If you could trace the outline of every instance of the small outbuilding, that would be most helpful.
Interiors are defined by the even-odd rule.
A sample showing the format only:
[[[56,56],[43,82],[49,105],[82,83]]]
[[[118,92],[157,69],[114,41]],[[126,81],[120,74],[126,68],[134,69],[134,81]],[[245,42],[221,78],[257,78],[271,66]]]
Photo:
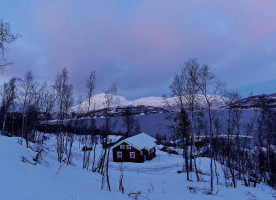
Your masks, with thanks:
[[[113,154],[113,161],[116,162],[143,162],[147,160],[150,160],[156,156],[156,139],[152,137],[145,133],[141,133],[139,134],[122,140],[111,147]]]

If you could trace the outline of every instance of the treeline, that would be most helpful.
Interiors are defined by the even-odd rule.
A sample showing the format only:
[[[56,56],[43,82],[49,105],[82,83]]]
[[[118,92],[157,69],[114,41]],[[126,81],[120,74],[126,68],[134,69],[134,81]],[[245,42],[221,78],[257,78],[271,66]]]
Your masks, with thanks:
[[[176,97],[174,103],[165,98],[165,101],[169,108],[177,105],[179,112],[169,120],[174,120],[169,127],[174,134],[177,145],[182,149],[184,161],[184,170],[188,181],[192,178],[190,172],[195,172],[198,181],[200,181],[200,173],[196,161],[197,157],[202,156],[203,151],[210,159],[210,193],[214,192],[214,183],[219,184],[219,178],[217,170],[217,163],[221,163],[224,173],[224,177],[226,186],[230,186],[237,187],[237,180],[243,180],[245,186],[256,186],[256,184],[263,182],[275,187],[276,185],[276,111],[268,107],[264,100],[261,107],[257,109],[254,116],[244,124],[243,120],[244,116],[239,104],[241,97],[236,91],[230,91],[226,89],[225,84],[218,80],[208,65],[201,65],[194,59],[190,59],[185,65],[180,73],[176,74],[170,87],[172,95]],[[226,105],[224,112],[214,106],[217,100],[223,100]],[[198,106],[202,97],[206,104],[204,110]],[[225,138],[220,136],[225,134]],[[253,141],[253,145],[248,145]]]

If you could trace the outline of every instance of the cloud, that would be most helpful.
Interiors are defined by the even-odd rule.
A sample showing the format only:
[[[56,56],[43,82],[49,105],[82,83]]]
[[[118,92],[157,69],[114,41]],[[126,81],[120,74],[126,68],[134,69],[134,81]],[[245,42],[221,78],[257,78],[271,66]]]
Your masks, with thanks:
[[[134,0],[129,2],[113,0],[106,2],[98,0],[88,0],[80,1],[66,0],[52,1],[32,1],[23,11],[28,10],[28,20],[18,19],[18,23],[25,23],[24,35],[31,35],[12,53],[16,62],[14,68],[23,71],[28,68],[34,69],[36,76],[40,78],[53,79],[55,74],[64,67],[68,68],[76,93],[84,92],[84,80],[89,71],[93,69],[97,71],[97,88],[99,92],[115,81],[119,87],[119,93],[130,98],[135,98],[150,95],[161,95],[168,92],[168,86],[174,73],[178,71],[185,61],[190,58],[198,58],[199,62],[209,64],[221,80],[225,80],[230,87],[241,87],[253,83],[258,79],[262,81],[274,79],[270,75],[276,72],[275,62],[276,42],[276,25],[273,21],[276,17],[274,9],[276,2],[272,0],[258,1],[243,1],[195,0],[191,1],[175,0],[142,1]],[[28,48],[27,41],[38,48]],[[23,13],[18,12],[18,18]],[[10,6],[4,9],[12,9]]]

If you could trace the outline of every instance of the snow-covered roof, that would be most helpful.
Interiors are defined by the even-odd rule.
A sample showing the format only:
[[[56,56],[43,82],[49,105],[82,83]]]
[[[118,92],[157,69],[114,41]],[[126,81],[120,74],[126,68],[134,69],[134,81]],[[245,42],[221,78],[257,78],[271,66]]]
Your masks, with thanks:
[[[112,149],[121,144],[125,142],[131,145],[139,150],[145,149],[149,150],[156,146],[156,139],[152,137],[145,133],[140,133],[140,134],[130,137],[120,141],[119,143],[115,144],[112,148]]]
[[[121,139],[122,136],[112,135],[108,135],[107,137],[108,143],[111,142],[112,143],[116,142],[120,139]]]

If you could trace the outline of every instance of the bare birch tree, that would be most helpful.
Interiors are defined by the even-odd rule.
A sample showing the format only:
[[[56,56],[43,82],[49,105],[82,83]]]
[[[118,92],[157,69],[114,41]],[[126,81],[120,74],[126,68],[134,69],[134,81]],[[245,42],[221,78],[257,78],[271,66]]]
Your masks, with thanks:
[[[126,129],[126,133],[125,135],[126,137],[130,137],[134,135],[134,134],[138,134],[140,132],[139,128],[140,124],[139,125],[139,120],[136,119],[135,121],[134,116],[133,108],[131,106],[127,106],[122,115],[123,119],[123,124]]]
[[[68,117],[69,111],[73,103],[72,92],[73,87],[69,82],[68,72],[66,68],[64,68],[61,73],[58,73],[55,80],[54,89],[55,93],[57,96],[57,103],[58,111],[57,115],[58,119],[57,122],[59,127],[59,131],[57,134],[57,146],[58,162],[67,161],[67,164],[71,164],[71,152],[73,141],[73,135],[70,133],[68,133],[67,127],[69,123],[67,120],[67,122],[63,121]],[[64,160],[64,154],[68,156]]]
[[[25,78],[21,81],[20,88],[20,93],[21,101],[20,103],[22,115],[22,119],[21,138],[22,138],[21,145],[23,142],[23,138],[25,139],[27,147],[28,147],[28,134],[26,131],[26,126],[27,114],[28,110],[34,103],[35,87],[37,83],[34,80],[33,75],[31,71],[28,71],[25,76]]]
[[[93,99],[92,99],[94,94],[96,77],[96,71],[91,71],[89,74],[88,78],[86,80],[86,85],[87,93],[86,97],[87,99],[86,101],[87,105],[86,115],[87,115],[86,119],[85,134],[84,139],[84,143],[85,149],[83,149],[84,154],[83,155],[83,168],[84,168],[88,169],[89,167],[90,154],[93,147],[94,142],[94,134],[93,132],[95,128],[95,122],[94,115],[95,105],[93,105]],[[92,130],[90,134],[87,132],[90,130]],[[93,163],[95,162],[94,159],[95,159],[93,156]],[[88,148],[87,147],[87,146],[92,146]],[[91,127],[90,129],[88,128]]]
[[[192,154],[194,154],[194,148],[193,150],[194,145],[195,129],[194,125],[195,123],[195,112],[198,108],[198,95],[199,89],[197,85],[193,80],[194,76],[197,74],[200,67],[195,59],[191,59],[186,62],[184,67],[182,68],[181,73],[175,75],[173,82],[170,86],[171,91],[174,98],[174,102],[167,102],[167,104],[174,104],[168,107],[177,107],[180,113],[176,115],[176,119],[177,118],[185,117],[183,118],[184,122],[187,114],[183,116],[183,113],[189,111],[190,115],[190,122],[189,126],[187,130],[190,134],[187,134],[183,140],[182,145],[184,147],[183,151],[183,155],[185,158],[187,173],[189,173],[189,171],[193,171],[193,159],[194,161],[194,166],[196,173],[198,181],[199,179],[198,172],[196,162],[196,157]],[[175,119],[175,122],[180,122],[179,120]]]
[[[198,181],[199,179],[197,166],[196,159],[196,155],[195,157],[193,150],[194,152],[193,146],[194,148],[194,138],[196,134],[195,131],[195,116],[196,110],[198,110],[199,109],[198,104],[198,94],[199,90],[198,86],[194,83],[193,78],[196,74],[199,69],[199,65],[196,59],[191,59],[185,63],[185,67],[182,70],[181,76],[185,81],[184,91],[185,89],[185,94],[184,98],[186,99],[186,107],[190,114],[190,119],[191,123],[190,128],[190,163],[189,163],[191,172],[193,170],[193,166],[192,162],[194,158],[194,166],[197,178]]]
[[[110,87],[104,90],[104,95],[105,101],[103,102],[105,119],[104,135],[105,143],[107,143],[107,139],[106,138],[107,136],[110,132],[110,127],[111,129],[110,122],[110,116],[111,110],[113,105],[119,104],[118,99],[116,96],[118,90],[116,84],[112,84]]]
[[[16,83],[17,79],[13,77],[13,79],[12,77],[8,83],[4,83],[3,90],[1,93],[2,98],[1,115],[3,118],[2,129],[1,133],[4,134],[6,134],[6,122],[8,113],[13,105],[14,105],[16,97]]]
[[[5,54],[7,50],[9,45],[13,43],[19,36],[18,34],[14,34],[11,32],[11,28],[9,23],[5,22],[4,23],[2,19],[0,19],[0,52],[1,50],[0,57],[0,70],[2,70],[8,65],[12,63],[8,62],[5,56]]]
[[[183,157],[185,160],[185,166],[187,178],[188,181],[190,179],[189,174],[190,170],[188,162],[188,147],[189,143],[188,141],[190,137],[190,122],[188,118],[187,112],[186,101],[185,96],[187,95],[186,90],[186,84],[187,78],[183,72],[180,75],[176,74],[170,87],[172,95],[173,96],[175,97],[175,102],[172,103],[178,106],[179,112],[175,114],[175,116],[173,120],[175,122],[170,126],[172,130],[173,130],[177,137],[179,137],[181,141],[181,145],[183,153]]]
[[[224,86],[224,84],[216,79],[215,74],[210,70],[209,66],[205,65],[201,66],[198,71],[197,69],[197,73],[193,74],[192,79],[195,84],[196,84],[206,103],[208,119],[209,121],[209,125],[208,129],[209,133],[210,159],[211,159],[210,164],[211,181],[210,182],[210,192],[213,192],[214,187],[213,183],[214,175],[214,169],[213,165],[214,161],[213,144],[214,133],[213,126],[216,111],[217,110],[213,109],[213,106],[217,100],[218,96],[217,96],[222,90]]]

